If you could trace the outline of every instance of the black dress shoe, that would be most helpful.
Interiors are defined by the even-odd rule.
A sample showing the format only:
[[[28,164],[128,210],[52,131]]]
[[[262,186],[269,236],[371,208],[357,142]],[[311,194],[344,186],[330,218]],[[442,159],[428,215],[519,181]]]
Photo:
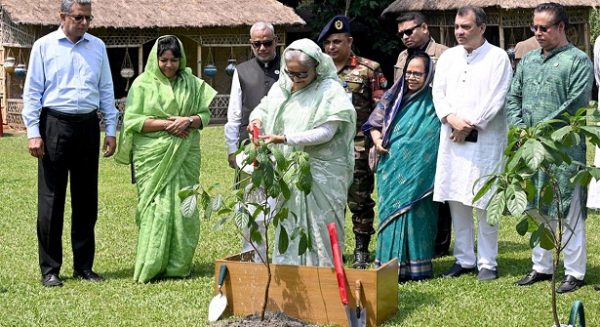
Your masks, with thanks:
[[[58,274],[51,273],[43,276],[42,275],[41,283],[46,287],[59,287],[63,285],[63,281],[60,278]]]
[[[87,270],[77,271],[78,270],[74,271],[73,276],[75,278],[84,279],[90,281],[97,282],[104,281],[104,278],[91,270]]]
[[[514,284],[521,286],[531,285],[540,281],[549,280],[552,278],[552,274],[549,274],[539,273],[534,270],[533,270]]]
[[[594,290],[599,291],[600,291],[600,284],[596,285],[594,285],[593,288]]]
[[[494,280],[498,278],[498,274],[497,270],[494,270],[483,268],[481,269],[480,269],[478,273],[477,278],[480,281],[485,281]]]
[[[557,293],[566,293],[574,291],[580,288],[584,283],[584,281],[576,278],[570,275],[566,275],[560,285],[556,290]]]
[[[464,268],[458,264],[456,262],[450,269],[443,273],[443,277],[457,277],[464,274],[469,273],[475,272],[475,268]]]

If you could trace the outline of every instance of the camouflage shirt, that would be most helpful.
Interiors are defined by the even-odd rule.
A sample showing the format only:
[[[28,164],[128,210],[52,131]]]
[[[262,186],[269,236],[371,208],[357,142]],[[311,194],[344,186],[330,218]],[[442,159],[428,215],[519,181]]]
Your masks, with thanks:
[[[366,157],[366,149],[364,140],[364,136],[361,129],[362,125],[367,121],[379,98],[383,95],[383,91],[386,86],[387,81],[381,70],[380,64],[374,61],[351,54],[345,67],[338,71],[338,75],[341,80],[346,91],[351,99],[357,113],[357,133],[355,139],[355,157],[358,158]]]

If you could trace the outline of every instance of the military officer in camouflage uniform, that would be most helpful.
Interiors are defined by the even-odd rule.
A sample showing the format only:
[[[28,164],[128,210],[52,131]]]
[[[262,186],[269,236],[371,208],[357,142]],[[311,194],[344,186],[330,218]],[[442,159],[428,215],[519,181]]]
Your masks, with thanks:
[[[368,151],[369,145],[362,132],[361,127],[367,120],[375,106],[376,101],[383,95],[383,90],[387,82],[381,70],[379,63],[368,59],[357,56],[351,50],[353,39],[350,33],[350,23],[348,18],[344,16],[334,16],[319,34],[318,42],[323,44],[324,51],[331,56],[337,68],[339,77],[342,81],[348,95],[351,99],[357,112],[357,133],[355,139],[355,163],[354,178],[348,193],[348,205],[352,213],[353,231],[355,235],[356,245],[354,252],[354,262],[353,267],[364,269],[369,261],[369,253],[368,249],[371,236],[375,232],[373,227],[375,203],[371,197],[374,186],[374,177],[368,166]]]

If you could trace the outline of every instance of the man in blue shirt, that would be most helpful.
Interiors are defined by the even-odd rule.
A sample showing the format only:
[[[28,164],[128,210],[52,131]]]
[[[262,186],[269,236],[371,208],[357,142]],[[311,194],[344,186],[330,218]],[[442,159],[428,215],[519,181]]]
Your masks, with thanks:
[[[48,287],[61,286],[63,282],[59,276],[62,260],[62,236],[64,207],[67,182],[69,175],[72,209],[72,222],[71,235],[74,265],[74,277],[94,281],[102,281],[102,277],[92,271],[95,249],[94,227],[97,219],[98,165],[100,135],[97,111],[102,113],[106,128],[106,135],[103,146],[104,157],[113,155],[116,145],[115,137],[118,113],[115,107],[113,84],[105,44],[99,39],[86,33],[93,18],[91,0],[62,0],[60,16],[61,22],[60,28],[36,41],[32,48],[28,73],[23,94],[24,104],[22,115],[27,128],[29,153],[38,159],[38,213],[37,230],[42,284]]]

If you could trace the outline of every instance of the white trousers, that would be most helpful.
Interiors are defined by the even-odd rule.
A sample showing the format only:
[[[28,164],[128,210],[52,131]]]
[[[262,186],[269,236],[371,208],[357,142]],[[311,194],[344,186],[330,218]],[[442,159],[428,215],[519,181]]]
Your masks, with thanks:
[[[479,270],[483,268],[491,270],[496,270],[497,263],[496,260],[498,252],[498,225],[493,226],[487,223],[487,218],[486,211],[481,209],[476,209],[479,222],[478,228],[477,247],[477,258],[475,254],[474,237],[474,226],[473,207],[454,201],[448,201],[449,204],[452,220],[455,237],[454,248],[454,254],[457,264],[464,268],[472,268],[476,266]]]
[[[564,262],[565,275],[570,275],[582,281],[585,275],[587,258],[586,257],[586,246],[585,223],[582,210],[580,198],[580,188],[576,188],[574,192],[570,208],[564,222],[573,228],[573,231],[563,225],[563,243],[569,240],[562,253]],[[538,246],[533,249],[532,254],[533,270],[539,273],[552,274],[552,259],[554,250],[546,250]],[[536,209],[529,212],[535,219],[542,219]],[[554,219],[550,224],[552,229],[556,228],[557,223]]]

